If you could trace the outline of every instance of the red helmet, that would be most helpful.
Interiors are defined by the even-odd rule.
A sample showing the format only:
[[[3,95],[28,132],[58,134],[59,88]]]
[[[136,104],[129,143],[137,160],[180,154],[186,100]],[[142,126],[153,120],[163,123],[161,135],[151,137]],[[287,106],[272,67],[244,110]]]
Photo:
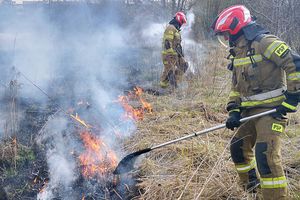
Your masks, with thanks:
[[[220,33],[227,32],[231,35],[235,35],[236,34],[243,28],[252,22],[253,22],[250,12],[244,5],[236,5],[225,9],[220,13],[212,26],[216,34]]]
[[[187,20],[185,14],[182,12],[178,12],[175,14],[175,18],[177,22],[181,25],[185,24],[186,22],[187,24]]]

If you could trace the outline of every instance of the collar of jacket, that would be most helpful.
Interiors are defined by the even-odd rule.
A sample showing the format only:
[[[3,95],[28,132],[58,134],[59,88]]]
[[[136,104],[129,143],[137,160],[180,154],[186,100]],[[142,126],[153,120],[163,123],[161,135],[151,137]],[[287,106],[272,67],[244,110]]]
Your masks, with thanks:
[[[182,31],[180,29],[181,27],[178,21],[174,18],[169,22],[169,24],[174,25],[177,30],[180,31]]]
[[[245,39],[247,41],[251,41],[255,40],[258,36],[263,34],[267,34],[270,32],[268,31],[255,22],[252,22],[247,26],[243,28],[240,32],[235,35],[230,37],[230,46],[233,47],[241,47],[244,45],[244,41],[243,43],[238,45],[238,43],[242,43],[240,41]]]
[[[268,34],[269,32],[269,31],[265,29],[258,24],[254,22],[250,24],[242,29],[245,37],[248,41],[252,41],[255,40],[256,37],[262,34]]]

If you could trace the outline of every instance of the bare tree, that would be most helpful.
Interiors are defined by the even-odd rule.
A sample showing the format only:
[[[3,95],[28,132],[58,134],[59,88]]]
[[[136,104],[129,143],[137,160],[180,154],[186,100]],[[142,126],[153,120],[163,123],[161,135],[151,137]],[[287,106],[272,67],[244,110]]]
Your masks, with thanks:
[[[210,26],[214,19],[222,9],[229,6],[237,4],[243,4],[247,6],[250,10],[253,15],[257,16],[257,22],[264,26],[272,33],[278,36],[287,42],[291,46],[296,50],[300,51],[300,11],[299,13],[300,5],[300,1],[296,0],[268,0],[264,1],[258,0],[230,0],[226,1],[218,0],[194,0],[189,2],[189,6],[191,6],[196,16],[196,22],[194,28],[195,36],[197,39],[201,39],[206,38],[211,36],[210,31]]]

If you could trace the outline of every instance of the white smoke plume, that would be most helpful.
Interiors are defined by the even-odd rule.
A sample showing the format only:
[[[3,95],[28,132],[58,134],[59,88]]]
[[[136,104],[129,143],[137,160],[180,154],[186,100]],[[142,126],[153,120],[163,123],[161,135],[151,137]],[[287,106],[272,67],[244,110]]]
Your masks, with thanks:
[[[123,155],[119,144],[116,144],[116,137],[113,133],[112,127],[121,132],[122,139],[131,135],[135,130],[134,121],[119,121],[124,112],[123,108],[115,102],[119,96],[128,85],[126,74],[128,66],[132,63],[138,68],[150,68],[155,67],[160,73],[163,67],[160,55],[162,38],[164,29],[171,18],[163,22],[139,21],[140,32],[136,30],[136,26],[124,25],[117,8],[107,6],[96,12],[85,4],[71,9],[67,7],[62,11],[58,9],[60,15],[53,15],[44,8],[35,8],[20,10],[10,8],[0,12],[0,19],[7,19],[2,22],[0,32],[1,52],[5,53],[0,57],[1,65],[0,84],[8,85],[12,77],[17,77],[18,83],[20,83],[19,96],[22,100],[29,100],[40,105],[55,104],[56,109],[60,110],[59,114],[49,118],[47,123],[37,140],[38,144],[43,145],[47,148],[47,165],[50,179],[45,188],[38,196],[38,200],[49,200],[55,198],[58,192],[63,199],[76,199],[75,192],[72,187],[79,175],[76,160],[70,152],[75,151],[82,151],[79,142],[69,129],[70,118],[63,114],[69,107],[76,106],[76,102],[83,99],[91,103],[91,110],[84,110],[81,117],[88,122],[102,125],[102,130],[99,134],[106,144]],[[188,52],[201,45],[193,42],[190,38],[191,27],[194,20],[194,16],[191,12],[188,16],[188,26],[183,28],[183,45],[189,62]],[[147,62],[139,64],[145,47],[150,49],[145,51]],[[5,119],[0,119],[0,126],[3,126]],[[0,92],[4,91],[5,87],[0,85]],[[5,110],[0,110],[3,115]],[[14,65],[15,71],[11,70]],[[4,132],[0,130],[0,135]]]
[[[70,132],[67,124],[70,119],[67,115],[61,115],[70,107],[74,106],[79,101],[83,99],[91,102],[91,111],[84,112],[82,117],[89,123],[101,124],[103,130],[99,134],[106,144],[114,148],[116,152],[120,152],[119,145],[115,144],[116,137],[112,132],[112,126],[118,123],[125,110],[115,102],[126,86],[126,78],[123,74],[122,67],[125,67],[122,56],[130,54],[126,49],[127,30],[115,21],[106,22],[96,18],[92,13],[91,9],[86,5],[81,5],[75,8],[66,8],[61,16],[53,16],[44,8],[23,9],[19,15],[15,15],[15,8],[1,13],[10,23],[1,27],[1,40],[6,46],[1,50],[7,52],[10,58],[0,58],[6,64],[2,66],[1,82],[8,83],[12,76],[10,69],[14,66],[20,84],[19,93],[19,98],[25,101],[28,99],[39,104],[55,104],[58,109],[62,109],[59,115],[50,118],[38,141],[47,148],[47,163],[50,181],[45,188],[37,197],[41,200],[53,199],[58,194],[64,199],[75,199],[72,187],[79,173],[76,169],[76,161],[70,153],[72,151],[81,151],[76,138],[69,136]],[[129,120],[115,127],[122,133],[122,138],[130,135],[134,130],[134,123]],[[118,18],[117,13],[107,11],[106,19]],[[89,122],[89,113],[95,117]]]
[[[63,117],[57,117],[51,120],[50,120],[44,130],[44,134],[39,138],[38,137],[39,142],[43,142],[46,143],[48,149],[47,154],[47,163],[49,168],[49,172],[50,181],[46,185],[44,189],[38,194],[37,199],[40,200],[44,200],[51,199],[55,197],[53,191],[58,189],[63,191],[63,199],[75,199],[72,195],[72,185],[78,176],[76,172],[76,162],[70,153],[73,149],[75,143],[72,138],[67,135],[64,135],[67,125],[67,120]]]

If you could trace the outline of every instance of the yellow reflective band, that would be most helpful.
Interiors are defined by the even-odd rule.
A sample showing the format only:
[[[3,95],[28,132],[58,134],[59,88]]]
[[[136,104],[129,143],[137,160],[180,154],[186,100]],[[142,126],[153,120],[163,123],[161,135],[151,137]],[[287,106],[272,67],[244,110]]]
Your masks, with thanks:
[[[264,53],[264,56],[269,59],[277,48],[282,44],[284,44],[284,42],[280,41],[276,40],[278,41],[275,41],[268,46]]]
[[[249,107],[256,106],[260,105],[273,103],[279,101],[283,100],[286,98],[284,97],[286,96],[282,95],[278,97],[277,97],[264,100],[258,101],[246,101],[241,103],[241,106],[244,107]]]
[[[272,126],[272,130],[278,132],[282,133],[284,129],[283,125],[275,123],[273,123]]]
[[[234,112],[240,112],[240,109],[233,109],[229,111],[229,113]]]
[[[296,73],[292,73],[288,75],[287,79],[293,81],[299,81],[300,79],[300,72],[294,72]]]
[[[242,58],[234,59],[233,64],[236,67],[249,64],[252,64],[250,57],[244,57],[246,58]],[[253,62],[261,62],[263,59],[262,55],[258,54],[257,55],[251,56],[253,60]]]
[[[164,37],[164,41],[165,39],[172,40],[174,39],[174,35],[172,34],[166,34]]]
[[[240,93],[235,91],[231,91],[229,95],[229,97],[239,97],[240,95]]]
[[[298,110],[296,109],[298,108],[285,102],[282,102],[282,104],[283,106],[292,110],[294,111]]]
[[[173,35],[174,32],[171,30],[170,30],[166,33],[172,35]]]
[[[177,53],[174,49],[170,48],[170,49],[162,51],[162,54],[166,54],[177,55]]]
[[[245,173],[256,167],[256,161],[254,158],[249,164],[245,164],[239,165],[240,164],[235,165],[236,169],[238,173]]]
[[[287,187],[287,181],[285,176],[280,176],[282,177],[268,178],[261,178],[261,188],[282,188]]]
[[[282,44],[275,50],[275,54],[280,57],[290,48],[285,44],[284,43]]]
[[[168,82],[160,81],[160,86],[164,88],[168,87],[169,83]]]

